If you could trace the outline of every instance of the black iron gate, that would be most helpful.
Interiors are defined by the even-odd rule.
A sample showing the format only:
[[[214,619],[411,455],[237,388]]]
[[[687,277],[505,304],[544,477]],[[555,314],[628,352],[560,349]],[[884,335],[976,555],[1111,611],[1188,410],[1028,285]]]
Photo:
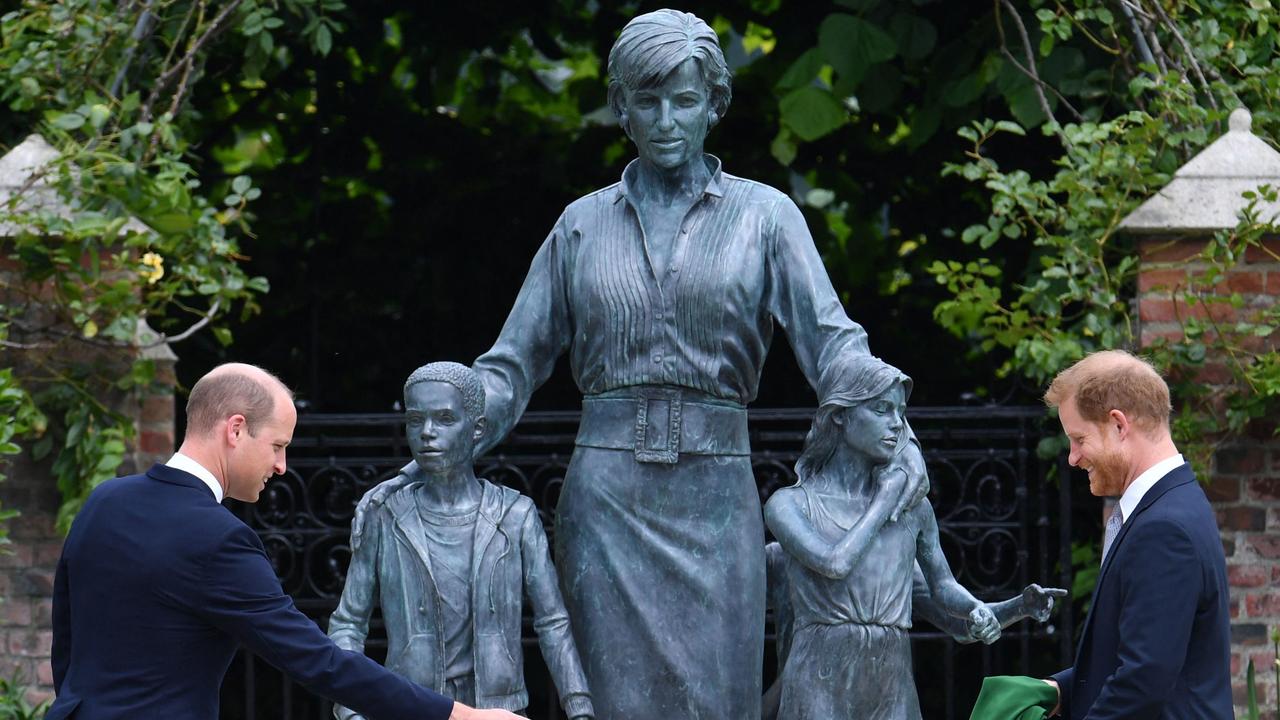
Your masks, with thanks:
[[[1041,461],[1034,452],[1040,439],[1057,428],[1044,426],[1043,407],[920,408],[909,409],[909,419],[923,446],[932,484],[930,498],[938,518],[943,548],[958,580],[983,600],[1004,599],[1031,582],[1070,588],[1071,498],[1066,482],[1049,482],[1050,467],[1064,460]],[[401,416],[393,414],[358,415],[302,415],[289,454],[289,472],[270,482],[257,505],[234,508],[260,534],[283,585],[302,611],[324,627],[340,596],[349,557],[349,526],[355,502],[369,487],[393,475],[408,459]],[[925,718],[966,717],[984,676],[994,674],[1044,674],[1066,666],[1071,656],[1071,612],[1060,612],[1047,625],[1020,624],[1009,629],[995,645],[960,646],[921,621],[911,634],[916,676]],[[521,491],[536,501],[548,533],[554,533],[554,514],[577,428],[577,412],[528,412],[506,440],[477,464],[478,474]],[[328,705],[248,653],[240,652],[223,687],[221,716],[226,720],[319,720],[330,717]],[[793,466],[812,415],[809,409],[750,410],[752,460],[762,500],[794,479]],[[527,620],[524,639],[531,719],[555,720],[563,717]],[[367,653],[382,661],[386,644],[379,617],[373,618]],[[771,633],[765,655],[765,687],[772,681],[775,668]]]

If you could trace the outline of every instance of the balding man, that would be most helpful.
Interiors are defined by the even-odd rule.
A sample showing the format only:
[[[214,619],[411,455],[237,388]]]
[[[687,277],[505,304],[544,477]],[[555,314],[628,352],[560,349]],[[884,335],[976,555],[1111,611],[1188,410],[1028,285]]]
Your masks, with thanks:
[[[1044,398],[1056,409],[1070,444],[1070,463],[1087,471],[1093,495],[1119,498],[1104,535],[1101,568],[1073,667],[1054,675],[1050,683],[1058,688],[1061,715],[1076,720],[1161,718],[1230,719],[1233,715],[1230,681],[1228,589],[1222,543],[1212,510],[1189,465],[1184,462],[1169,434],[1170,399],[1167,384],[1149,364],[1121,350],[1094,353],[1056,376]]]
[[[361,655],[340,649],[284,595],[257,535],[219,503],[226,497],[254,503],[269,478],[286,470],[285,455],[297,420],[290,391],[275,377],[254,365],[228,364],[214,369],[193,386],[187,406],[188,430],[179,451],[168,462],[142,473],[105,482],[92,493],[74,522],[57,569],[54,602],[53,674],[57,697],[46,720],[119,720],[145,718],[216,720],[220,685],[237,646],[242,644],[313,691],[378,720],[514,720],[516,716],[502,711],[474,710],[404,680]]]

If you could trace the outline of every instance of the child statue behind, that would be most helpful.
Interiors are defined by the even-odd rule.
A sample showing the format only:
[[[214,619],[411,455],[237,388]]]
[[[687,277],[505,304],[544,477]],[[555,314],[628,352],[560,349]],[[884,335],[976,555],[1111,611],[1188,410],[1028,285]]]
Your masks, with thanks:
[[[474,475],[472,452],[485,431],[483,385],[473,369],[453,362],[437,362],[421,367],[409,376],[404,388],[407,442],[416,463],[399,489],[352,524],[362,530],[351,537],[353,554],[339,606],[330,618],[329,634],[340,647],[362,653],[373,608],[380,605],[388,638],[387,667],[413,681],[475,707],[522,711],[528,704],[521,643],[522,601],[528,595],[543,656],[556,684],[565,713],[574,720],[594,718],[593,707],[537,509],[528,497]],[[334,715],[341,720],[361,717],[337,705]]]
[[[921,713],[912,674],[909,632],[912,614],[913,574],[918,566],[928,587],[929,611],[957,620],[945,629],[963,639],[993,642],[1003,626],[1025,616],[1045,620],[1055,600],[1066,591],[1029,586],[1019,598],[996,604],[982,603],[956,582],[941,550],[936,518],[927,500],[893,514],[908,479],[903,463],[890,463],[906,441],[904,413],[912,382],[903,373],[871,356],[848,354],[834,361],[820,383],[820,405],[796,467],[797,483],[774,493],[765,506],[765,522],[783,550],[774,554],[786,577],[777,579],[786,589],[786,625],[778,644],[785,652],[777,717],[783,720],[807,718],[886,720],[919,720]]]

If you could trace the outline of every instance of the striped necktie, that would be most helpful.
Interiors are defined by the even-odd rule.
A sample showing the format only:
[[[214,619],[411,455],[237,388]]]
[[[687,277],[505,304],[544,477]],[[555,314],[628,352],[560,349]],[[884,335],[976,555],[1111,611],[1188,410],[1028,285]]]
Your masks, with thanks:
[[[1100,564],[1104,564],[1108,553],[1123,523],[1123,513],[1118,503],[1114,508],[1106,525],[1104,531],[1104,535],[1101,560]]]

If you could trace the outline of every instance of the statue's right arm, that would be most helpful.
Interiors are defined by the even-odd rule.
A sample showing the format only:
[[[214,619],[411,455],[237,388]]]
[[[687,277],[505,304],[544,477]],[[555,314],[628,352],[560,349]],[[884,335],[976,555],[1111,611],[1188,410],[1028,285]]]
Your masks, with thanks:
[[[569,280],[569,248],[566,216],[562,215],[536,254],[507,319],[494,345],[474,362],[473,367],[481,377],[486,391],[485,411],[487,428],[484,438],[476,445],[475,453],[478,458],[503,439],[522,415],[534,390],[550,376],[560,355],[569,347],[573,332],[568,290]]]
[[[877,492],[868,508],[843,537],[832,544],[821,537],[799,507],[797,489],[786,488],[775,493],[766,504],[764,511],[765,522],[784,550],[807,568],[826,577],[837,579],[847,577],[859,561],[889,516],[906,481],[905,472],[894,470],[879,481],[883,483],[894,483],[894,488],[887,488],[888,492]]]
[[[330,618],[328,629],[328,636],[341,648],[363,654],[370,619],[378,592],[378,570],[381,524],[375,517],[369,517],[365,523],[364,536],[360,544],[353,543],[353,549],[340,602]],[[336,720],[364,720],[363,716],[335,703],[333,711]],[[381,510],[375,509],[370,512],[375,515]]]

